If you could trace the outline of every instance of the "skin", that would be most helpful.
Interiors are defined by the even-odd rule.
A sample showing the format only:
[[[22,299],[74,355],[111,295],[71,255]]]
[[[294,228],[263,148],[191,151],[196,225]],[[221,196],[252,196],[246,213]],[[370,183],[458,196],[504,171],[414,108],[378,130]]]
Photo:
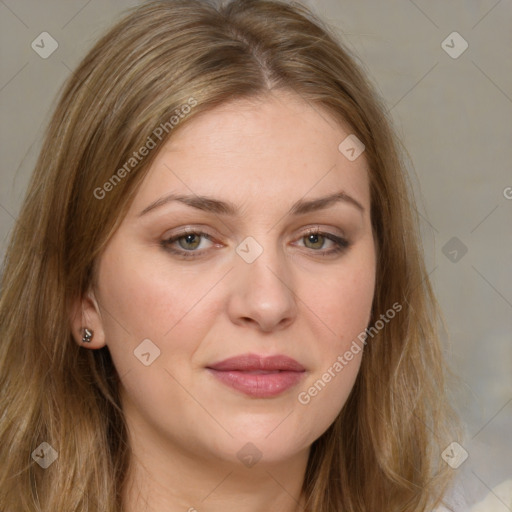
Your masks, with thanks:
[[[351,162],[337,148],[352,130],[290,92],[278,91],[258,99],[237,100],[200,115],[178,129],[156,157],[118,231],[113,235],[97,264],[97,284],[77,306],[72,328],[76,334],[84,324],[95,331],[90,349],[108,346],[122,382],[121,393],[134,459],[124,494],[126,511],[229,511],[242,508],[246,512],[276,510],[289,512],[301,510],[301,489],[311,444],[331,425],[345,403],[360,368],[361,351],[304,406],[297,397],[317,381],[368,325],[375,286],[375,247],[370,218],[370,199],[367,163],[363,154]],[[245,352],[264,355],[286,354],[307,369],[300,384],[274,398],[252,398],[219,382],[205,366]],[[173,201],[140,215],[147,206],[170,193],[204,195],[234,203],[239,210],[234,217],[207,212]],[[324,209],[293,217],[287,212],[298,199],[313,199],[343,191],[362,205],[363,211],[346,200]],[[213,240],[200,237],[172,242],[174,250],[202,253],[194,259],[183,259],[165,249],[160,242],[179,234],[184,227],[206,232]],[[308,227],[349,239],[350,246],[336,255],[319,255],[337,246],[327,238],[310,239]],[[249,235],[264,249],[260,257],[248,264],[235,250]],[[145,338],[159,348],[161,354],[148,366],[143,365],[133,352]],[[236,453],[250,441],[262,458],[250,468],[242,463]]]

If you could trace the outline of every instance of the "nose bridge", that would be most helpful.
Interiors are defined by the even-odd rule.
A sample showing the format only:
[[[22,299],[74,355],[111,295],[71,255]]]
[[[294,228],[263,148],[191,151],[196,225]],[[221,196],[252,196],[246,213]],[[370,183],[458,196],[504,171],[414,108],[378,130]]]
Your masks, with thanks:
[[[239,258],[237,265],[241,270],[242,274],[255,278],[260,282],[269,282],[265,284],[272,284],[273,280],[278,280],[283,286],[283,282],[276,277],[286,278],[289,273],[287,269],[286,255],[278,240],[276,240],[276,230],[270,230],[266,232],[263,229],[253,236],[248,236],[242,240],[236,248],[236,252]]]

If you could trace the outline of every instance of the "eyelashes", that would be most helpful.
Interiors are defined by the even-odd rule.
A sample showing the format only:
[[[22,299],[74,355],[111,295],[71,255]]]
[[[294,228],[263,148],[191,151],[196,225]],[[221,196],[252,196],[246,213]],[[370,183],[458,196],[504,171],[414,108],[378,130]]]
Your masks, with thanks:
[[[191,259],[203,256],[210,250],[209,248],[197,250],[201,245],[203,238],[216,245],[212,236],[205,232],[198,230],[189,229],[169,238],[161,241],[160,244],[167,252],[184,259]],[[328,257],[342,254],[351,246],[350,242],[344,238],[315,228],[306,231],[298,240],[306,240],[306,244],[318,245],[324,246],[324,242],[331,242],[334,246],[329,250],[312,248],[305,246],[313,255],[318,255]],[[187,244],[189,247],[185,248]],[[182,247],[176,247],[177,245]]]

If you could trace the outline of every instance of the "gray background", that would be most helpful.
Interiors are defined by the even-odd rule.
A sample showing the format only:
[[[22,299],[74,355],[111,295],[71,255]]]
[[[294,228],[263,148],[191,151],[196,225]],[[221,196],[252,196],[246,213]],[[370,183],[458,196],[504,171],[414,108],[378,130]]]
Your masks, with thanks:
[[[305,2],[333,27],[359,59],[389,109],[397,131],[411,156],[410,171],[417,196],[427,266],[446,319],[447,333],[443,333],[447,354],[461,382],[453,388],[453,400],[464,419],[467,437],[457,440],[470,455],[457,470],[470,504],[489,494],[490,511],[505,512],[512,509],[504,493],[493,488],[512,477],[512,277],[512,3],[506,0],[436,1],[416,0],[371,1],[311,0]],[[0,84],[2,164],[0,179],[0,254],[2,258],[41,144],[43,132],[60,87],[95,40],[115,21],[123,10],[140,2],[133,1],[67,0],[0,0],[2,62]],[[45,30],[58,42],[58,49],[44,60],[30,45]],[[454,59],[442,48],[449,44],[454,52],[463,47],[452,35],[442,47],[442,42],[456,30],[468,44],[467,50]]]

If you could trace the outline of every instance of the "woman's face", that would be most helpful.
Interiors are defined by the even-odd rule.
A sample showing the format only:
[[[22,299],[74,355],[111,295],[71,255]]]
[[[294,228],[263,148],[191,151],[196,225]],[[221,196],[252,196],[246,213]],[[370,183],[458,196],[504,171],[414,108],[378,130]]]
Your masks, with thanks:
[[[257,101],[238,100],[205,113],[181,127],[158,154],[123,221],[98,261],[97,309],[86,305],[86,317],[94,330],[96,344],[105,340],[122,381],[121,394],[128,425],[142,443],[189,456],[253,464],[258,458],[271,464],[306,452],[312,443],[331,425],[347,400],[360,366],[362,344],[357,337],[368,326],[375,285],[375,250],[370,218],[370,200],[367,164],[363,154],[351,160],[350,139],[338,148],[351,131],[336,124],[331,116],[290,93],[278,92]]]

